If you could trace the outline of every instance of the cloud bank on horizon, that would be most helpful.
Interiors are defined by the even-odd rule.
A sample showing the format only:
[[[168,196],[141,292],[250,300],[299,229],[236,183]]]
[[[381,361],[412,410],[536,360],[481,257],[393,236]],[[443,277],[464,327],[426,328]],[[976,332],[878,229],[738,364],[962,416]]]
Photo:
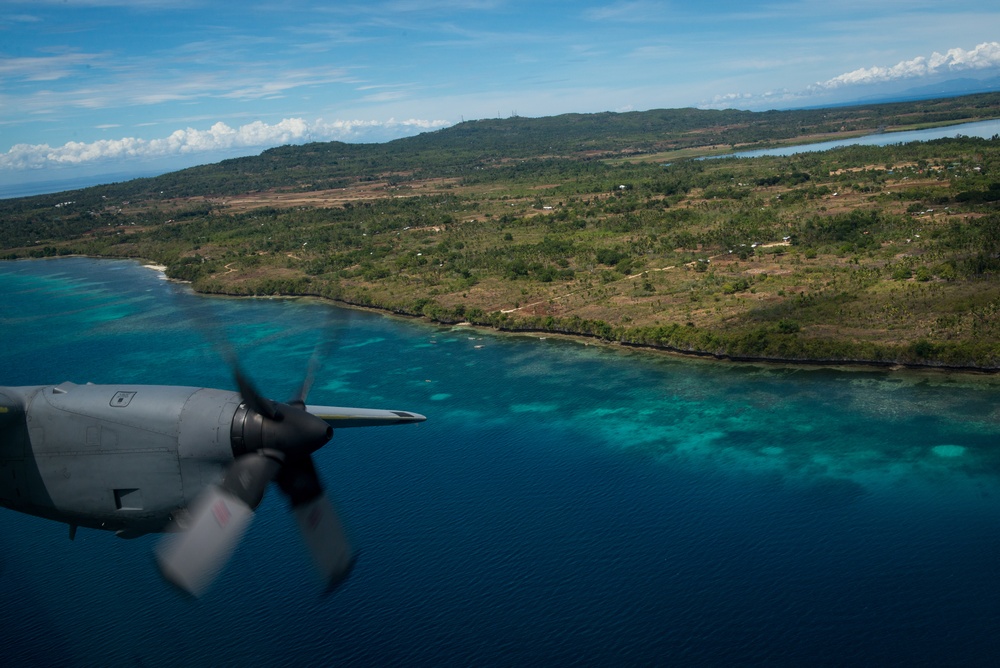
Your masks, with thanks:
[[[465,119],[683,107],[765,109],[835,104],[957,77],[1000,78],[1000,8],[947,7],[931,0],[845,0],[835,5],[817,0],[704,0],[696,5],[668,0],[400,0],[370,0],[364,4],[259,0],[234,13],[230,4],[206,0],[4,0],[0,17],[0,179],[8,181],[51,173],[128,171],[140,165],[190,166],[281,145],[321,141],[371,142],[388,140],[446,127]]]
[[[431,121],[412,119],[401,121],[338,121],[326,122],[321,119],[310,122],[295,117],[270,125],[259,120],[234,129],[222,122],[217,122],[206,130],[197,130],[189,127],[183,130],[176,130],[167,137],[149,140],[132,137],[110,140],[98,140],[90,143],[70,142],[60,146],[18,144],[0,156],[0,167],[10,169],[37,169],[49,166],[74,166],[111,160],[160,158],[190,154],[205,154],[242,148],[262,149],[289,144],[298,144],[319,141],[340,141],[363,140],[377,133],[381,136],[395,134],[403,136],[447,126],[452,123],[443,120]]]
[[[808,86],[800,91],[770,91],[758,94],[750,93],[734,93],[716,96],[710,103],[704,104],[703,108],[754,108],[780,102],[786,107],[807,104],[831,91],[853,87],[860,94],[863,88],[879,84],[918,80],[932,81],[944,75],[955,75],[970,71],[991,71],[995,74],[1000,74],[1000,42],[981,43],[969,51],[959,47],[947,50],[945,54],[934,52],[928,57],[920,56],[900,62],[892,66],[875,66],[857,69]]]
[[[866,85],[896,80],[929,77],[945,72],[959,72],[967,70],[981,70],[1000,67],[1000,42],[982,43],[969,51],[959,48],[950,49],[944,54],[934,52],[928,59],[920,56],[910,60],[901,62],[891,67],[880,67],[862,68],[838,76],[816,85],[821,88],[831,89],[847,85]]]

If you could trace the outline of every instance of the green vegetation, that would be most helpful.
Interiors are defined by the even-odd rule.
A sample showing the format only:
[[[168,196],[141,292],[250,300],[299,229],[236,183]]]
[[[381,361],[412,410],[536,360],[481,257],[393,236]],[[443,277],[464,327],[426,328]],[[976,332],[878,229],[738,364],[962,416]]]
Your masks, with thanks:
[[[756,359],[1000,367],[1000,139],[958,138],[885,147],[858,146],[788,157],[663,160],[677,152],[772,143],[803,136],[825,140],[849,131],[1000,116],[1000,94],[949,100],[840,109],[765,113],[680,110],[479,121],[382,145],[315,144],[269,150],[261,155],[120,184],[0,202],[0,258],[74,255],[145,258],[164,264],[173,278],[191,281],[199,291],[240,295],[302,294],[450,322],[462,321],[510,330],[563,333],[700,354]]]

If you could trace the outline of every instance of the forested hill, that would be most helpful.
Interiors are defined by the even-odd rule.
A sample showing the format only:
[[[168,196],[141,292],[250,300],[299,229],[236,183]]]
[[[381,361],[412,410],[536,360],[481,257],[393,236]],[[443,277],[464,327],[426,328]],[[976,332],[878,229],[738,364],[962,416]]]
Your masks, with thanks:
[[[539,118],[516,117],[467,121],[445,129],[380,144],[315,143],[274,148],[260,154],[182,170],[161,176],[88,189],[90,195],[122,198],[233,195],[276,188],[299,187],[312,190],[343,187],[359,181],[381,178],[389,174],[394,181],[461,176],[502,161],[561,157],[575,160],[616,157],[633,157],[699,147],[760,147],[790,140],[836,136],[996,117],[1000,92],[958,98],[825,109],[756,112],[733,110],[667,109],[620,113],[570,114]]]
[[[731,146],[758,144],[822,134],[849,132],[867,132],[894,127],[952,122],[994,116],[1000,93],[943,100],[824,109],[755,112],[738,110],[662,109],[640,112],[583,114],[570,114],[534,119],[517,117],[505,119],[470,121],[436,132],[397,141],[409,150],[466,150],[472,145],[485,156],[491,153],[511,157],[530,157],[548,154],[572,155],[619,152],[644,153],[718,144]]]
[[[172,196],[236,194],[254,190],[302,185],[312,189],[342,187],[359,178],[375,178],[390,172],[398,179],[459,176],[502,160],[558,156],[576,158],[645,154],[712,145],[754,146],[807,136],[872,131],[902,126],[945,123],[995,116],[1000,100],[1000,92],[952,99],[827,109],[755,112],[732,110],[667,109],[620,113],[570,114],[539,118],[518,117],[467,121],[442,130],[380,144],[317,143],[269,149],[258,156],[235,159],[179,172],[150,180],[150,191],[164,191]]]

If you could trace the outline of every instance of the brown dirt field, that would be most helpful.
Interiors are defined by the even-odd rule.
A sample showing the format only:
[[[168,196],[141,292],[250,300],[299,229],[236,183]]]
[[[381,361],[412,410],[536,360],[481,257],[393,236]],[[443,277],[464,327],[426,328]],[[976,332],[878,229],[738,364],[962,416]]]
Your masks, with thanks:
[[[385,181],[366,182],[344,188],[303,192],[270,191],[227,197],[220,200],[212,200],[236,211],[245,211],[265,207],[287,208],[296,207],[335,207],[350,202],[383,198],[441,194],[452,191],[454,185],[460,180],[456,178],[440,178],[421,181],[410,181],[404,186],[394,186]]]

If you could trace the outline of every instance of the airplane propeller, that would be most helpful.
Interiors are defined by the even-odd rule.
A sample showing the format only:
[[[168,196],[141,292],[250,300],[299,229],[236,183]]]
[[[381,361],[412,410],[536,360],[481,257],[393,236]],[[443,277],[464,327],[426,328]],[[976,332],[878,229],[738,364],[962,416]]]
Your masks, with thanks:
[[[315,355],[300,390],[285,404],[263,397],[234,363],[236,381],[246,410],[243,420],[244,452],[228,467],[220,483],[209,486],[189,507],[189,521],[175,528],[182,531],[167,535],[157,548],[157,561],[162,574],[170,582],[192,596],[200,596],[227,562],[248,527],[269,483],[274,481],[288,499],[306,547],[328,591],[334,588],[347,577],[354,563],[354,554],[338,515],[323,489],[311,454],[330,441],[334,430],[327,422],[307,411],[305,401],[315,373]]]

